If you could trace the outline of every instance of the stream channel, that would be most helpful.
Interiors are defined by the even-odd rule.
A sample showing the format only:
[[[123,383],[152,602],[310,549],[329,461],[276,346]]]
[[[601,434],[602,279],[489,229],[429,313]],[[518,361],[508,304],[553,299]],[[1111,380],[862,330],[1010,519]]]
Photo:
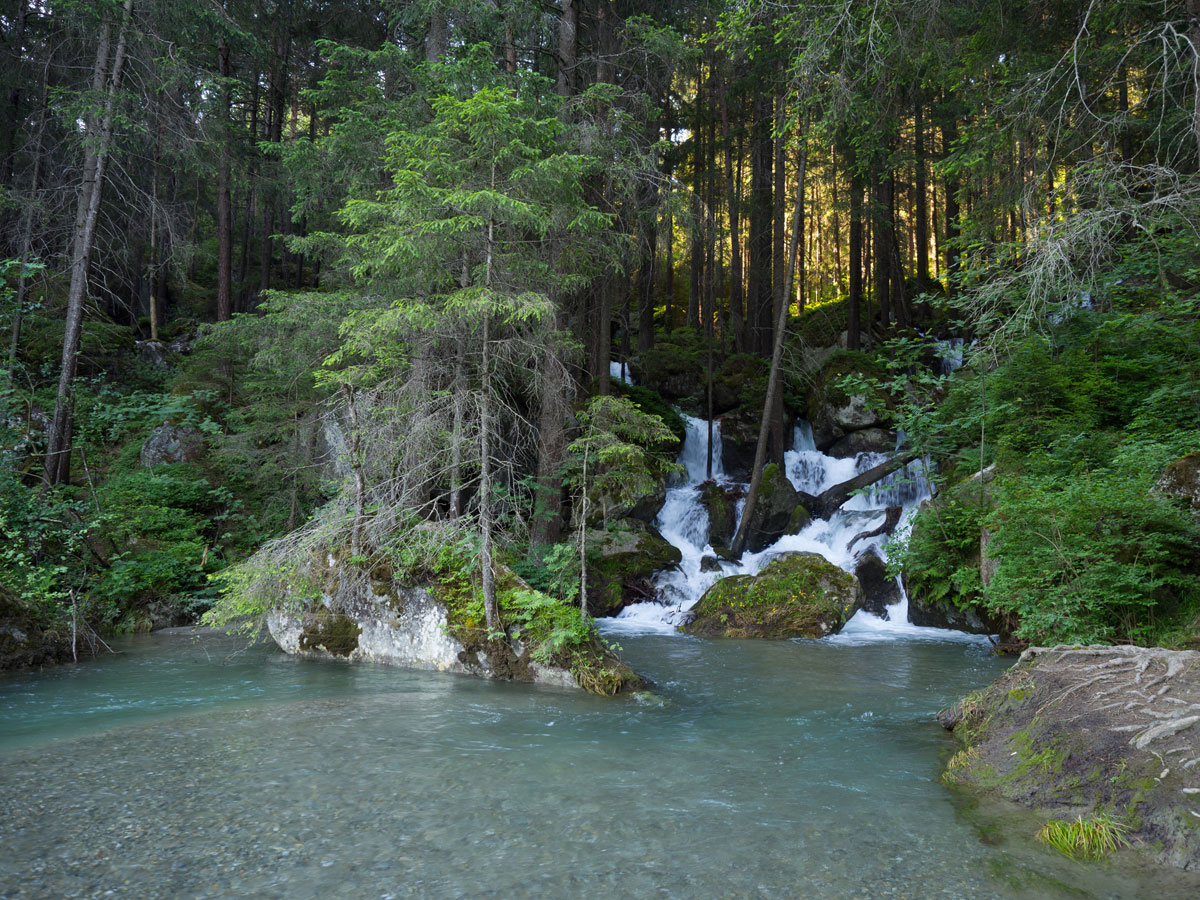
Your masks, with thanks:
[[[269,646],[214,633],[161,633],[118,641],[117,654],[41,672],[0,674],[0,898],[289,898],[727,898],[1041,900],[1060,898],[1196,898],[1197,876],[1149,866],[1129,852],[1106,864],[1076,864],[1034,841],[1041,818],[946,787],[938,776],[955,743],[932,719],[937,710],[996,678],[1012,661],[992,657],[986,639],[909,625],[903,598],[883,618],[860,613],[833,639],[785,641],[704,640],[674,633],[674,625],[717,574],[700,567],[707,548],[707,515],[695,500],[706,462],[707,424],[692,419],[681,460],[687,473],[670,491],[658,525],[685,556],[681,566],[657,579],[666,604],[640,604],[601,625],[632,667],[653,681],[661,702],[600,698],[573,691],[421,671],[292,658]],[[814,550],[849,568],[848,537],[878,522],[887,505],[914,506],[927,490],[912,471],[768,549],[722,565],[724,574],[758,571],[777,551]],[[834,460],[817,453],[801,423],[786,470],[796,487],[813,493],[875,463],[870,459]]]
[[[290,658],[273,648],[218,635],[155,634],[121,641],[118,655],[36,673],[0,677],[0,896],[7,899],[88,897],[163,898],[813,898],[1196,898],[1197,879],[1128,860],[1083,866],[1033,842],[1038,820],[1011,808],[982,805],[939,781],[940,764],[955,744],[931,718],[936,709],[994,678],[1006,666],[977,644],[916,640],[861,643],[720,641],[646,634],[619,637],[625,658],[654,682],[665,703],[657,705],[455,675]]]

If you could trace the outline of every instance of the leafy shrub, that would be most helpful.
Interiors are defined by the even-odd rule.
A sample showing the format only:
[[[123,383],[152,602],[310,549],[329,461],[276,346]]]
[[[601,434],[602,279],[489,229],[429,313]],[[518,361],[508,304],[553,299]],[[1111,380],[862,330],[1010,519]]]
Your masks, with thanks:
[[[988,521],[994,535],[993,550],[1001,562],[985,593],[989,607],[1020,616],[1019,635],[1035,641],[1084,643],[1101,642],[1148,642],[1177,613],[1200,601],[1193,569],[1196,547],[1200,545],[1200,529],[1185,511],[1150,493],[1147,478],[1097,470],[1069,478],[1050,476],[1008,478],[997,488],[997,508]]]

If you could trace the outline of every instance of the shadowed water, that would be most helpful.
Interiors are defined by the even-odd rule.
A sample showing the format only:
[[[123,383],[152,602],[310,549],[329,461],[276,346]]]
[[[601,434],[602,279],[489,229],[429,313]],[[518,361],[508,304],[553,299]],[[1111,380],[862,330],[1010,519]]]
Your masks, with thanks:
[[[574,692],[385,668],[295,660],[263,647],[230,657],[231,639],[156,636],[126,643],[122,656],[46,673],[0,677],[0,896],[7,898],[93,897],[450,898],[461,897],[894,898],[1191,897],[1200,885],[1176,873],[1070,863],[1027,839],[1036,825],[1005,810],[963,812],[967,801],[938,782],[939,761],[954,745],[930,717],[941,705],[997,676],[1004,665],[973,645],[896,641],[852,647],[820,642],[747,642],[652,636],[622,637],[625,657],[654,681],[666,705],[596,698]]]

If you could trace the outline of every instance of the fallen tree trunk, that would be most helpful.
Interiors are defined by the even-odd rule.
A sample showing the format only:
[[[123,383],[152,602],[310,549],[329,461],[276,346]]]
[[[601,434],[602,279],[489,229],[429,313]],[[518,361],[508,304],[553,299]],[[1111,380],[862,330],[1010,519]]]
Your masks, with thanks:
[[[892,506],[886,508],[884,524],[873,530],[860,532],[847,543],[847,550],[851,549],[857,541],[883,535],[891,535],[899,523],[903,511],[901,506]]]
[[[811,515],[818,518],[829,519],[838,508],[854,493],[880,481],[902,468],[919,456],[914,452],[895,457],[856,476],[852,479],[833,486],[816,496],[800,492],[801,503]]]

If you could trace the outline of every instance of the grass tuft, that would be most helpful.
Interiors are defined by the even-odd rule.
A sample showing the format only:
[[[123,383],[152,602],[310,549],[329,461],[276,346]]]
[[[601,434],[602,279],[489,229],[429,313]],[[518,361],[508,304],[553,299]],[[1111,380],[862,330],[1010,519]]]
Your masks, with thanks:
[[[1126,828],[1108,815],[1103,814],[1087,819],[1080,816],[1074,821],[1051,820],[1036,834],[1039,840],[1073,859],[1102,859],[1119,848],[1128,847],[1129,843],[1125,836]]]

